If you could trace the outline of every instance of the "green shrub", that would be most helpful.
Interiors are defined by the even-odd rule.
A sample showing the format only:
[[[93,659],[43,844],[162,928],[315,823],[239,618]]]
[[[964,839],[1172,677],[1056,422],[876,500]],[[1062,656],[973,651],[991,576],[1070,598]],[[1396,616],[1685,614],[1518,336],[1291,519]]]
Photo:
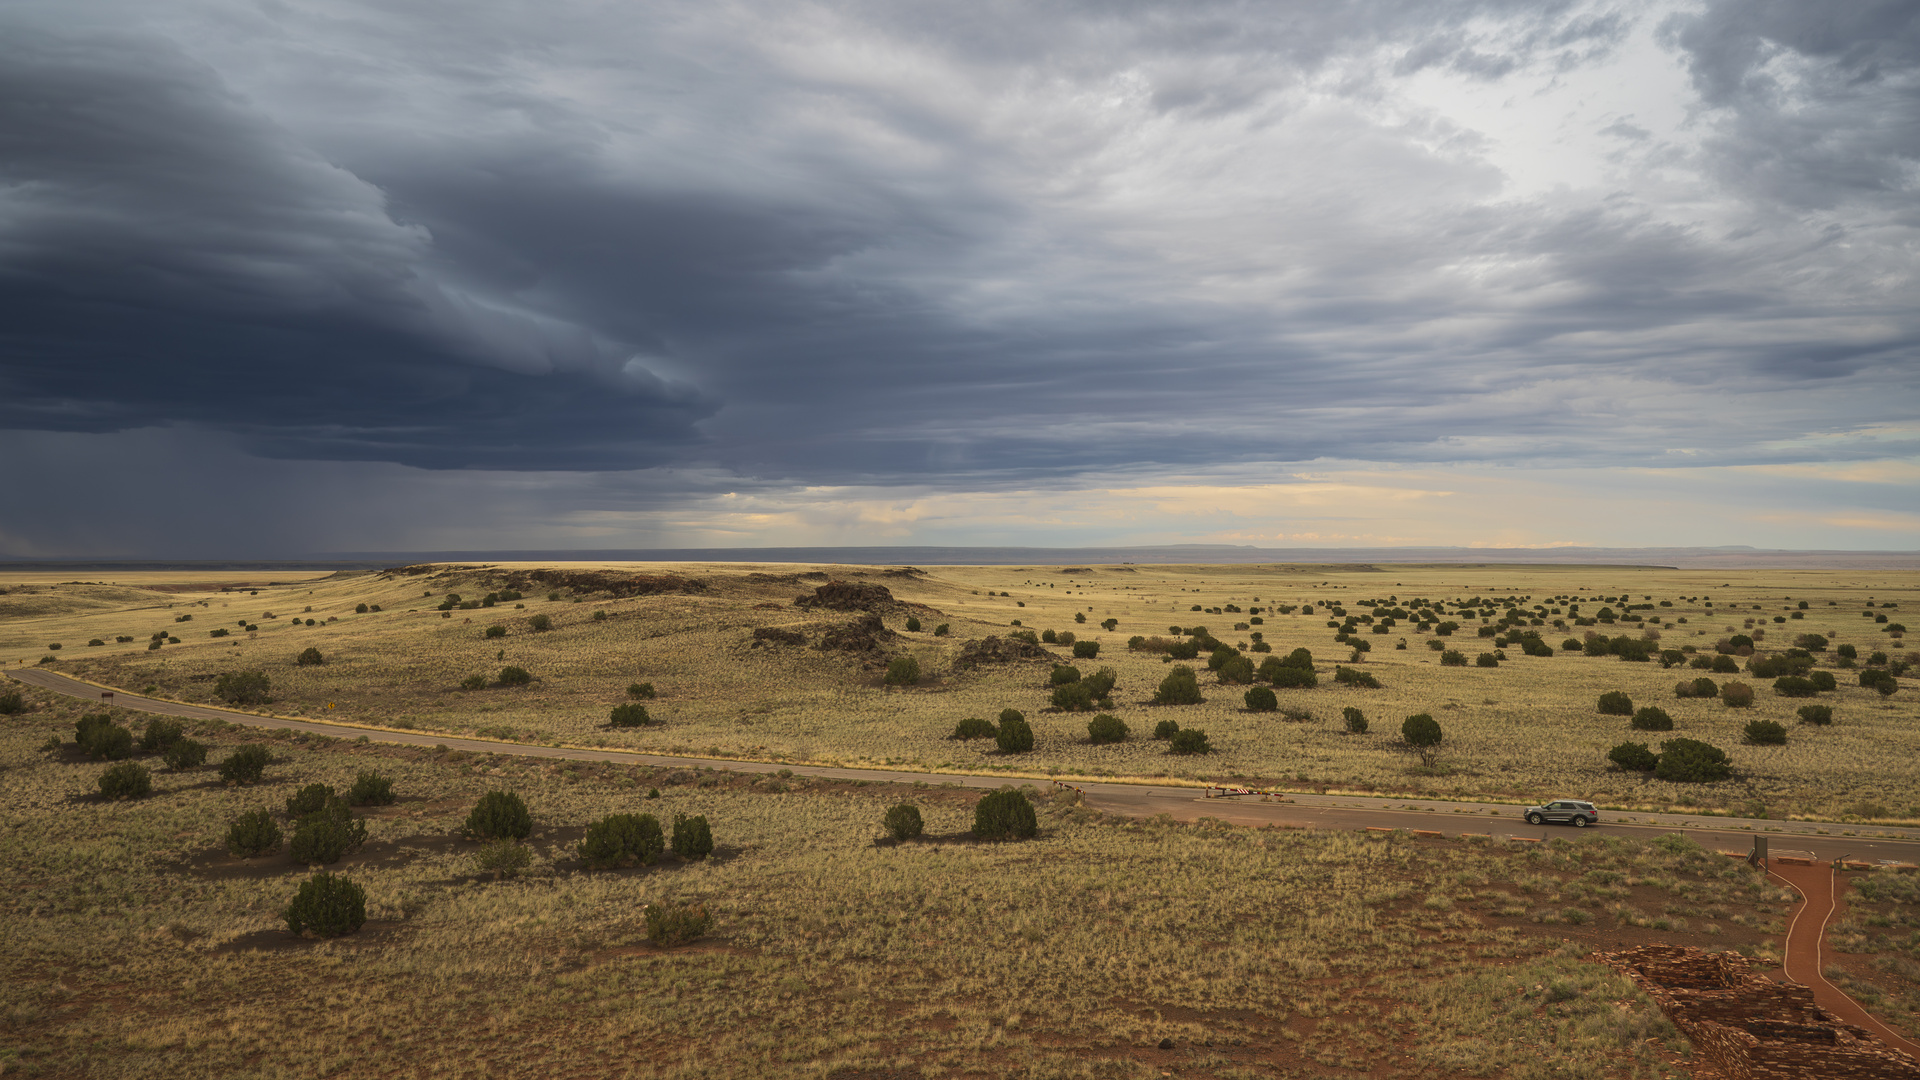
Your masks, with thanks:
[[[1216,675],[1222,684],[1235,685],[1245,685],[1253,682],[1255,673],[1251,660],[1244,656],[1236,655],[1220,666]]]
[[[1058,639],[1057,632],[1049,628],[1042,631],[1040,638],[1041,642],[1049,644],[1057,643]]]
[[[463,679],[460,685],[463,690],[481,690],[486,688],[489,684],[485,676],[476,674]]]
[[[1056,686],[1079,682],[1082,676],[1078,668],[1070,665],[1055,665],[1050,672],[1049,685]]]
[[[657,694],[654,686],[651,682],[630,684],[626,692],[628,697],[635,700],[650,700],[656,698]]]
[[[1403,740],[1409,745],[1418,748],[1426,748],[1439,745],[1443,740],[1443,733],[1441,727],[1431,715],[1422,713],[1407,717],[1402,726]]]
[[[1313,688],[1317,686],[1317,676],[1313,669],[1283,665],[1268,669],[1263,661],[1262,668],[1263,676],[1276,688]]]
[[[1348,706],[1343,709],[1342,713],[1343,719],[1347,732],[1354,734],[1365,734],[1368,730],[1368,722],[1362,711],[1356,707]]]
[[[1837,689],[1837,681],[1832,672],[1824,670],[1814,670],[1808,677],[1817,692],[1830,692]]]
[[[100,720],[104,722],[95,726],[80,736],[77,740],[90,757],[99,760],[122,760],[132,756],[135,748],[135,741],[130,730],[113,723],[103,715]]]
[[[148,723],[142,734],[139,745],[142,753],[148,753],[164,751],[178,742],[184,737],[184,725],[176,720],[156,718]]]
[[[998,748],[1004,753],[1029,753],[1033,749],[1034,738],[1032,730],[1024,716],[1016,710],[1009,709],[1002,712],[995,736]]]
[[[1611,691],[1601,694],[1598,700],[1598,712],[1604,715],[1632,716],[1635,710],[1632,701],[1626,693],[1619,691]]]
[[[1824,705],[1807,705],[1799,707],[1798,716],[1801,723],[1822,726],[1831,724],[1833,715],[1832,707]]]
[[[936,625],[933,631],[934,636],[943,637],[950,635],[950,624],[944,623]]]
[[[1612,749],[1608,755],[1608,759],[1623,769],[1634,771],[1650,771],[1656,769],[1658,758],[1645,743],[1623,742]]]
[[[1072,647],[1072,654],[1077,659],[1092,659],[1097,658],[1102,643],[1092,640],[1081,640],[1074,643]]]
[[[324,810],[335,795],[334,790],[328,785],[320,783],[308,784],[286,800],[286,811],[290,819],[296,819]]]
[[[615,728],[627,728],[647,726],[654,722],[644,705],[634,702],[630,702],[612,707],[609,716],[609,724]]]
[[[254,857],[274,851],[281,844],[282,832],[267,810],[262,809],[244,813],[230,824],[226,840],[227,850],[236,857],[243,858]]]
[[[1739,672],[1739,664],[1729,655],[1717,655],[1712,660],[1709,668],[1712,672],[1720,674],[1734,674]]]
[[[1204,700],[1201,695],[1194,670],[1186,665],[1175,665],[1159,685],[1153,697],[1153,703],[1163,705],[1202,704]]]
[[[603,610],[597,610],[592,613],[591,619],[596,622],[605,621],[608,617],[607,613]]]
[[[492,791],[483,795],[466,819],[464,828],[468,836],[481,839],[524,839],[531,833],[532,823],[530,813],[525,803],[516,793],[509,791]]]
[[[355,608],[355,613],[359,613],[361,614],[368,613],[369,609],[367,603],[358,603]]]
[[[628,865],[651,865],[664,851],[667,845],[659,821],[650,814],[612,814],[589,826],[578,850],[583,863],[591,869],[605,869]]]
[[[1023,839],[1035,836],[1038,830],[1036,813],[1032,804],[1024,793],[1010,787],[1005,787],[982,797],[976,805],[973,832],[983,839]]]
[[[1444,650],[1441,655],[1440,662],[1442,666],[1466,666],[1468,662],[1464,654],[1456,650]]]
[[[1736,708],[1751,707],[1754,697],[1753,689],[1746,684],[1738,682],[1729,682],[1721,687],[1721,699],[1726,706]]]
[[[1748,721],[1743,730],[1743,735],[1746,742],[1755,745],[1783,745],[1787,742],[1786,729],[1776,721],[1765,719],[1756,719]]]
[[[1695,740],[1682,738],[1662,742],[1662,751],[1655,769],[1656,778],[1672,782],[1714,782],[1727,779],[1731,774],[1731,766],[1725,752],[1709,744]]]
[[[1787,697],[1813,697],[1817,691],[1816,684],[1809,678],[1789,675],[1776,679],[1773,684],[1773,689],[1778,696]]]
[[[225,673],[218,676],[213,693],[220,699],[236,705],[252,705],[266,703],[272,700],[270,696],[270,680],[265,673],[258,671],[245,671],[234,673]]]
[[[1124,742],[1130,734],[1128,726],[1119,717],[1103,713],[1095,716],[1088,723],[1089,742],[1097,745]]]
[[[709,931],[714,920],[704,906],[693,904],[653,904],[644,909],[649,942],[660,947],[671,947],[692,942]]]
[[[921,836],[924,831],[924,823],[918,807],[908,802],[890,807],[886,812],[883,819],[883,826],[890,837],[897,842],[903,842]]]
[[[200,742],[189,739],[181,739],[170,746],[162,753],[162,760],[170,770],[177,772],[196,767],[204,763],[208,753],[208,747]]]
[[[1335,679],[1337,683],[1353,686],[1357,688],[1379,689],[1381,685],[1372,673],[1342,666],[1336,666]]]
[[[1673,731],[1674,723],[1670,715],[1660,708],[1650,706],[1641,708],[1634,713],[1630,723],[1632,729],[1651,731]]]
[[[1068,712],[1091,711],[1094,707],[1094,698],[1090,687],[1085,682],[1074,682],[1056,686],[1052,690],[1050,701],[1052,707]]]
[[[957,740],[969,740],[979,738],[992,738],[997,734],[993,723],[980,718],[965,718],[957,724],[951,738]]]
[[[905,629],[909,632],[920,632],[922,624],[917,617],[909,616],[905,623]]]
[[[1084,624],[1087,620],[1084,612],[1076,612],[1074,616],[1074,621],[1078,624]]]
[[[98,780],[98,787],[103,797],[113,800],[125,798],[142,798],[152,794],[151,776],[146,768],[134,762],[125,761],[106,770]]]
[[[884,679],[886,685],[904,686],[916,684],[921,679],[921,670],[918,660],[911,655],[901,655],[893,658],[889,663]]]
[[[492,873],[498,879],[515,877],[532,864],[532,852],[528,846],[518,841],[509,839],[498,839],[485,842],[476,856],[476,866],[484,872]]]
[[[528,621],[530,629],[536,632],[548,632],[552,627],[550,616],[543,614],[537,614],[530,617]]]
[[[10,691],[0,695],[0,715],[10,716],[23,714],[28,710],[23,694],[17,691]]]
[[[550,592],[547,596],[547,600],[551,602],[558,602],[561,598],[561,593],[557,592]]]
[[[1172,733],[1169,739],[1168,753],[1186,755],[1204,755],[1212,752],[1207,733],[1201,728],[1185,728]]]
[[[673,826],[670,846],[677,856],[687,860],[698,860],[706,858],[715,848],[708,820],[704,815],[691,817],[676,813]]]
[[[382,805],[391,805],[395,800],[390,779],[373,772],[359,772],[344,801],[350,806]]]
[[[322,938],[339,937],[356,931],[366,922],[364,889],[345,878],[322,872],[305,881],[284,914],[289,931],[297,935],[310,931]]]
[[[1275,711],[1278,707],[1278,699],[1272,690],[1265,687],[1253,687],[1245,692],[1243,699],[1246,708],[1250,711]]]
[[[1151,738],[1157,740],[1168,740],[1180,730],[1177,721],[1170,719],[1162,719],[1156,724]]]
[[[365,841],[367,831],[365,823],[355,818],[342,800],[330,797],[322,809],[304,815],[296,821],[289,845],[290,857],[296,862],[309,865],[332,864]]]
[[[1495,654],[1489,653],[1480,653],[1475,660],[1475,665],[1484,668],[1491,668],[1499,666],[1499,659]]]
[[[487,627],[484,632],[484,637],[488,639],[502,638],[506,636],[507,632],[506,628],[502,625],[495,624]]]
[[[1082,681],[1096,700],[1108,698],[1117,683],[1117,672],[1111,667],[1103,666]]]
[[[308,647],[297,656],[296,661],[297,666],[318,666],[324,664],[324,657],[316,647]]]
[[[271,754],[263,744],[245,744],[234,749],[219,766],[219,777],[226,782],[236,784],[251,784],[260,781]]]
[[[523,668],[516,666],[506,666],[500,672],[498,678],[499,683],[504,686],[517,687],[529,685],[533,677]]]

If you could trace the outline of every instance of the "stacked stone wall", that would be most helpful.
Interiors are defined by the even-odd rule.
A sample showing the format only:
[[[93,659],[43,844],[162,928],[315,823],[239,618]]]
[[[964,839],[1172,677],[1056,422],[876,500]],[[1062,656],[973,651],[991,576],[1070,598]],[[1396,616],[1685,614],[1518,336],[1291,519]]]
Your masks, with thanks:
[[[1625,973],[1650,996],[1702,1056],[1730,1080],[1920,1080],[1920,1062],[1879,1042],[1871,1033],[1840,1021],[1815,1005],[1810,987],[1777,983],[1753,972],[1747,959],[1731,953],[1709,953],[1693,947],[1647,946],[1627,951],[1599,954],[1594,958]]]

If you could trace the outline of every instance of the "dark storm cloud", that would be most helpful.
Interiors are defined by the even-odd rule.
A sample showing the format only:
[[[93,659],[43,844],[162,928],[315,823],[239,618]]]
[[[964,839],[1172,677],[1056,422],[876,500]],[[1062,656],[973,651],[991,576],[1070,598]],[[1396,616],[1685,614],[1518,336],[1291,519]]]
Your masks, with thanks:
[[[1715,5],[1667,25],[1699,89],[1704,145],[1677,149],[1625,115],[1604,126],[1656,170],[1676,161],[1720,185],[1672,197],[1718,205],[1711,225],[1668,214],[1658,181],[1600,202],[1512,195],[1480,134],[1395,101],[1397,80],[1454,74],[1480,86],[1575,73],[1622,50],[1638,9],[1540,3],[775,5],[760,9],[500,5],[365,7],[344,1],[257,9],[127,7],[127,29],[101,29],[56,6],[22,8],[0,44],[0,425],[82,433],[180,424],[227,433],[257,455],[454,468],[593,471],[690,464],[689,491],[775,478],[803,484],[915,481],[978,489],[1100,469],[1309,459],[1647,462],[1680,431],[1708,456],[1754,461],[1756,441],[1801,434],[1810,418],[1785,407],[1716,415],[1672,388],[1765,395],[1877,373],[1896,412],[1915,365],[1916,320],[1873,300],[1898,290],[1912,205],[1912,8],[1887,4],[1821,20],[1799,5]],[[1831,221],[1782,220],[1778,204],[1834,210]],[[1834,341],[1833,321],[1853,314],[1868,328]],[[1779,333],[1730,334],[1743,320]]]

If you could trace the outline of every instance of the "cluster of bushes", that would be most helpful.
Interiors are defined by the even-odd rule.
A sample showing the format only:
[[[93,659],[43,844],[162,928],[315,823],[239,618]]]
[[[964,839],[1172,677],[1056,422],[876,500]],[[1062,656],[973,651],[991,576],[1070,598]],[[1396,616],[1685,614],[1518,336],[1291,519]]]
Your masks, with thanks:
[[[177,772],[203,764],[207,750],[206,745],[184,738],[184,725],[175,720],[157,719],[151,720],[137,743],[129,729],[115,723],[110,714],[87,714],[75,726],[75,743],[92,759],[121,761],[98,778],[98,786],[103,796],[112,799],[144,797],[152,793],[151,774],[144,766],[129,760],[137,752],[144,754],[159,753],[170,769]]]
[[[1582,648],[1586,656],[1615,656],[1623,660],[1637,662],[1649,662],[1659,650],[1657,641],[1623,635],[1610,638],[1599,634],[1591,634],[1585,638]]]
[[[328,785],[316,783],[305,786],[286,801],[287,815],[293,826],[293,834],[289,844],[290,854],[295,861],[310,865],[333,863],[364,842],[367,834],[366,824],[353,815],[346,802]]]
[[[1030,751],[1033,745],[1033,733],[1022,712],[1008,707],[999,714],[999,725],[980,718],[965,718],[958,723],[951,737],[956,740],[968,740],[980,738],[993,738],[1003,753],[1022,753]]]
[[[1337,665],[1335,672],[1335,682],[1359,688],[1378,689],[1381,685],[1372,673]]]
[[[498,676],[497,685],[505,687],[521,687],[530,685],[534,678],[526,669],[516,666],[508,666],[501,669]],[[485,676],[476,674],[463,680],[460,685],[462,689],[473,691],[486,689],[491,685]]]
[[[1731,777],[1731,764],[1725,752],[1709,744],[1694,739],[1678,738],[1662,742],[1660,754],[1653,753],[1647,744],[1628,742],[1617,745],[1608,754],[1608,759],[1624,769],[1635,771],[1650,771],[1659,779],[1672,782],[1717,782]]]
[[[1873,668],[1861,669],[1858,685],[1873,689],[1883,696],[1890,696],[1898,690],[1897,678],[1889,671]]]
[[[1110,706],[1110,696],[1116,684],[1117,674],[1112,667],[1102,667],[1091,676],[1083,678],[1078,668],[1070,665],[1056,665],[1050,676],[1052,706],[1063,711],[1090,711],[1098,705],[1104,707]]]

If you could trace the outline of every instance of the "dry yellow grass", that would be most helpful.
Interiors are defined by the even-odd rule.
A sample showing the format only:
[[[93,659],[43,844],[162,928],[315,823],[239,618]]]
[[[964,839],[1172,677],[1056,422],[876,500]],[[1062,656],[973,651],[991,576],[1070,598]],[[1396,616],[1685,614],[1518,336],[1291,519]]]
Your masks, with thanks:
[[[1365,691],[1333,685],[1332,668],[1349,660],[1323,616],[1264,614],[1264,625],[1235,632],[1246,615],[1196,613],[1191,607],[1258,606],[1390,598],[1582,597],[1590,614],[1604,595],[1668,601],[1662,645],[1703,647],[1735,631],[1766,630],[1763,647],[1784,647],[1800,631],[1907,656],[1863,605],[1911,598],[1920,574],[1863,575],[1858,571],[1693,571],[1576,567],[1104,567],[936,568],[924,575],[888,575],[875,568],[827,568],[835,577],[886,584],[899,597],[940,611],[900,641],[933,677],[916,689],[892,690],[847,656],[795,646],[750,647],[754,627],[820,628],[847,616],[802,612],[790,602],[818,582],[793,577],[811,566],[617,566],[708,581],[707,592],[622,599],[529,592],[523,604],[443,614],[432,609],[449,590],[473,599],[487,590],[477,569],[413,576],[328,577],[260,587],[258,593],[132,591],[110,587],[0,581],[0,657],[33,664],[58,640],[57,667],[106,682],[206,702],[215,673],[256,668],[272,675],[278,712],[449,732],[752,758],[1040,775],[1161,776],[1529,800],[1573,793],[1621,806],[1681,806],[1839,819],[1875,805],[1893,819],[1920,814],[1920,700],[1910,688],[1884,699],[1840,670],[1833,727],[1797,726],[1799,700],[1775,697],[1761,678],[1754,709],[1674,698],[1674,682],[1700,672],[1568,654],[1535,659],[1510,648],[1500,668],[1445,668],[1410,624],[1376,636],[1362,664],[1384,687]],[[1145,704],[1167,667],[1159,657],[1126,651],[1127,639],[1200,623],[1229,643],[1250,643],[1257,628],[1278,655],[1306,646],[1319,662],[1321,687],[1279,691],[1281,709],[1311,713],[1303,722],[1243,710],[1240,687],[1215,686],[1202,667],[1207,704],[1159,709]],[[1028,628],[1068,630],[1103,644],[1099,659],[1078,666],[1117,669],[1116,709],[1136,736],[1121,745],[1089,746],[1084,715],[1047,713],[1046,666],[1023,665],[950,673],[959,642],[1008,631],[1016,618]],[[1595,710],[1597,696],[1613,689],[1674,714],[1677,735],[1708,740],[1732,753],[1740,779],[1713,786],[1673,786],[1607,768],[1605,751],[1623,740],[1659,741]],[[964,716],[994,717],[1006,706],[1024,710],[1037,733],[1035,753],[1011,757],[945,737]],[[1397,746],[1400,720],[1417,711],[1437,716],[1447,737],[1432,775]],[[661,696],[645,704],[665,725],[631,732],[606,729],[607,713],[634,681],[653,682]],[[1219,753],[1174,758],[1145,736],[1162,716],[1205,729]],[[524,666],[539,680],[526,689],[458,690],[461,679]],[[1743,746],[1740,729],[1751,718],[1778,719],[1791,731],[1786,747]],[[1471,655],[1493,649],[1474,620],[1449,642]],[[1363,708],[1374,732],[1357,738],[1341,731],[1340,710]],[[295,667],[294,655],[312,645],[329,658],[323,667]],[[1554,629],[1551,614],[1538,629],[1551,645],[1588,628]],[[154,630],[175,631],[182,643],[147,651]],[[1591,629],[1638,635],[1641,626],[1623,623]],[[528,629],[534,614],[551,617],[551,633]],[[496,622],[508,630],[501,640],[482,636]],[[932,637],[937,622],[951,623],[951,637]],[[357,615],[359,602],[385,609]]]
[[[139,802],[101,803],[86,796],[103,766],[39,748],[88,706],[30,690],[31,711],[0,726],[7,798],[0,850],[10,881],[0,997],[8,1073],[57,1076],[475,1076],[521,1074],[663,1077],[860,1076],[888,1068],[925,1076],[1466,1076],[1619,1078],[1675,1075],[1680,1047],[1660,1015],[1621,978],[1578,957],[1659,918],[1692,923],[1658,938],[1759,946],[1757,926],[1779,920],[1783,898],[1745,868],[1683,842],[1548,844],[1515,853],[1471,844],[1104,819],[1056,796],[1041,796],[1043,837],[1010,846],[964,842],[972,794],[933,787],[877,789],[794,779],[537,763],[198,726],[220,757],[242,740],[268,741],[275,760],[261,786],[230,789],[200,772],[156,774],[157,794]],[[307,871],[278,854],[243,864],[218,852],[227,821],[247,809],[276,808],[305,782],[344,784],[369,767],[394,777],[401,803],[372,815],[368,847],[338,867],[367,890],[371,921],[359,934],[328,943],[282,940],[278,915]],[[705,813],[721,847],[710,862],[616,873],[578,873],[567,848],[582,826],[606,812]],[[476,846],[450,836],[479,794],[503,786],[522,792],[535,813],[534,864],[524,878],[497,882],[476,871]],[[698,900],[719,916],[712,934],[682,951],[658,951],[642,942],[643,904]],[[903,846],[875,844],[883,807],[904,797],[923,807],[931,840]]]

